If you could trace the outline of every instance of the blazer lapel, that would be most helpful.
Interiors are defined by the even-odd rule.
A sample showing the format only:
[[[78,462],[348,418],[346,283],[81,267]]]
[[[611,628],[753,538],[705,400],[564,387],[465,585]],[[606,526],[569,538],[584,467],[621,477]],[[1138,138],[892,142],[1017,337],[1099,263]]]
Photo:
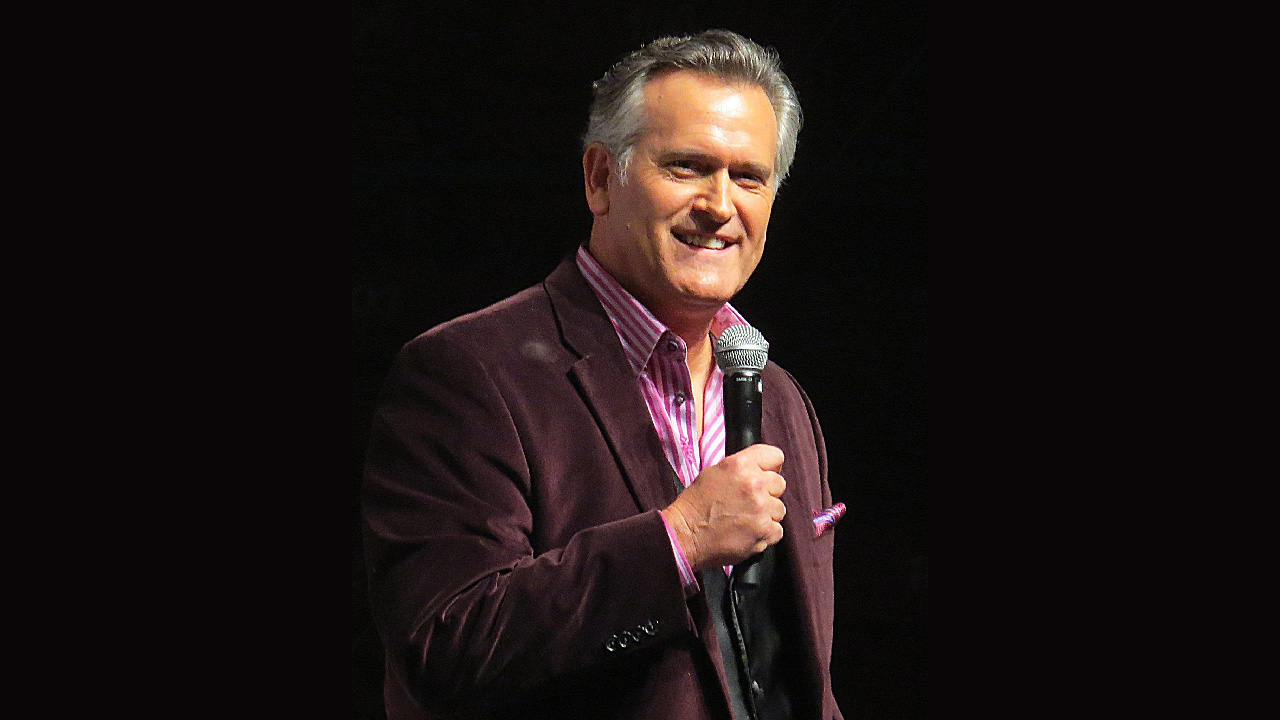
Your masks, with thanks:
[[[563,342],[580,359],[568,370],[571,378],[595,416],[640,510],[645,511],[664,508],[677,497],[676,477],[668,462],[615,330],[587,281],[582,276],[573,258],[569,257],[550,275],[544,284],[560,326]]]
[[[782,521],[783,539],[776,547],[781,551],[784,564],[790,569],[800,612],[799,628],[803,636],[801,640],[803,647],[821,647],[822,637],[816,620],[823,615],[818,606],[813,545],[815,541],[811,513],[812,504],[808,489],[788,478],[784,461],[783,475],[788,481],[783,497],[787,512]],[[776,404],[770,403],[766,386],[761,430],[762,442],[780,446],[788,456],[799,456],[794,437],[783,418],[779,417],[780,410]],[[822,696],[821,670],[815,653],[805,653],[805,678],[816,685],[817,698]]]

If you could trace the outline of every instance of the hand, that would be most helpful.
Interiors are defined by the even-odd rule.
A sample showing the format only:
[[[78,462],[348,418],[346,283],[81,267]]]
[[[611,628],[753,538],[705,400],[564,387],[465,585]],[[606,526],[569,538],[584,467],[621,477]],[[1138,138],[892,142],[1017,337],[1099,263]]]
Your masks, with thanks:
[[[780,541],[784,532],[780,523],[787,511],[780,497],[787,483],[779,473],[784,460],[784,453],[775,446],[756,444],[732,455],[702,472],[662,514],[675,533],[694,571],[709,567],[736,564]]]

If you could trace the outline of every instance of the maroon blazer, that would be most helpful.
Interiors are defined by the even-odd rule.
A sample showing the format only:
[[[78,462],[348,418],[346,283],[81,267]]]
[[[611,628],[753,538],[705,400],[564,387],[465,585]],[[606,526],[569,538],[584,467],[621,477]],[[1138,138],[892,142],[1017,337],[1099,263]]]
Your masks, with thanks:
[[[442,324],[408,343],[397,356],[373,422],[363,495],[366,550],[372,612],[386,651],[385,699],[389,718],[643,718],[647,720],[729,720],[723,669],[703,592],[686,597],[659,512],[676,498],[676,475],[668,463],[613,326],[571,257],[542,283],[481,311]],[[833,531],[814,538],[812,511],[831,506],[824,441],[811,404],[792,376],[771,362],[763,371],[762,440],[785,451],[784,538],[777,547],[794,583],[794,619],[788,639],[806,649],[799,707],[811,708],[804,718],[841,718],[829,683],[833,614]]]

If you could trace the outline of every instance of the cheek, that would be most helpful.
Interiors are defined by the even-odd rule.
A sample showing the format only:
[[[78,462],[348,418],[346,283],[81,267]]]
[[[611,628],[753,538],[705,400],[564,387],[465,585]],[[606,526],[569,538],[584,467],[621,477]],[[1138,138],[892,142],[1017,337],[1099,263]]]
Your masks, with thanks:
[[[745,226],[750,235],[763,243],[771,213],[771,203],[761,201],[749,205],[743,214]]]
[[[665,217],[678,212],[686,206],[691,205],[695,193],[689,188],[676,183],[656,181],[647,188],[646,197],[650,207],[659,219],[665,219]]]

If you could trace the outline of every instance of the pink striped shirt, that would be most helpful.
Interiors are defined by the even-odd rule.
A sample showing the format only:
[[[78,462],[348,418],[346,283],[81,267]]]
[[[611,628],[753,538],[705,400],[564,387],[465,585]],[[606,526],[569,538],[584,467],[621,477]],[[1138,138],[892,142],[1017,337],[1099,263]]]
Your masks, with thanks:
[[[725,437],[722,371],[714,364],[703,394],[703,435],[698,442],[696,406],[691,400],[692,383],[686,360],[687,349],[684,340],[670,330],[636,299],[616,282],[583,245],[578,248],[577,265],[601,302],[617,333],[632,369],[667,458],[681,483],[687,487],[703,469],[719,462],[725,455]],[[667,529],[686,590],[697,585],[697,580],[669,524]],[[717,337],[728,326],[747,323],[728,303],[713,318],[711,333]]]

